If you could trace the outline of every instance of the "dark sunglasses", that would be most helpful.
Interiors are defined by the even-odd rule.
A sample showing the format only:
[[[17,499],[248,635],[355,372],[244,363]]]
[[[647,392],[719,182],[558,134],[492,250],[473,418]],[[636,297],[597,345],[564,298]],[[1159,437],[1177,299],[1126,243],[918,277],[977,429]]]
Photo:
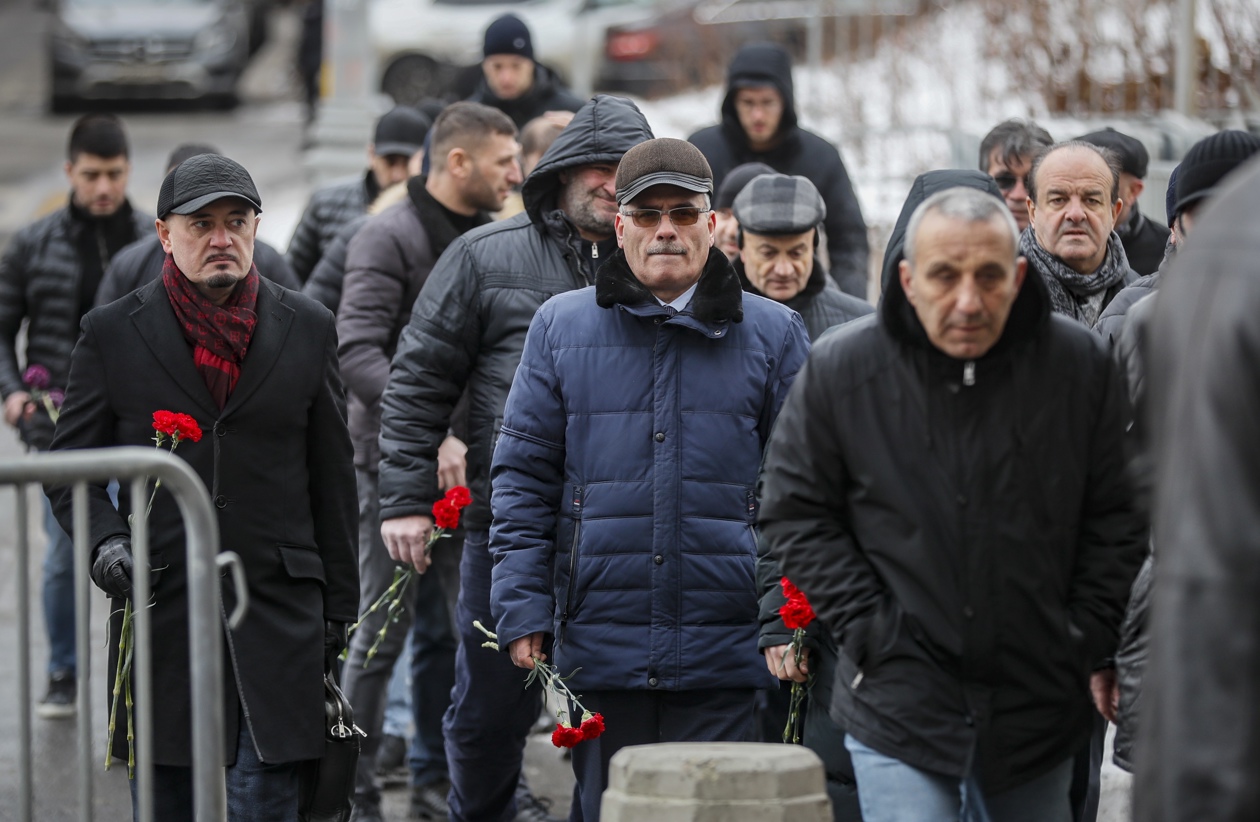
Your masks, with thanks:
[[[660,222],[663,215],[667,215],[674,226],[691,226],[697,223],[701,214],[708,212],[712,209],[690,206],[688,207],[678,207],[665,211],[653,209],[622,210],[623,217],[628,215],[636,227],[645,228],[656,227]]]
[[[1009,192],[1022,180],[1027,191],[1027,176],[1022,177],[1018,177],[1008,172],[996,174],[993,178],[999,189],[1003,192]]]

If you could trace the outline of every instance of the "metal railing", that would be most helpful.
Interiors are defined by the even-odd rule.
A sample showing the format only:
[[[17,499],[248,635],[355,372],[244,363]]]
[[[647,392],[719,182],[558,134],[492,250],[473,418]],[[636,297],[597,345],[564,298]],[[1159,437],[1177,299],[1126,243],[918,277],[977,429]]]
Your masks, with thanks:
[[[222,646],[222,611],[218,579],[220,566],[232,569],[238,603],[227,624],[233,628],[243,616],[249,598],[239,557],[229,552],[219,554],[218,524],[203,482],[185,461],[155,448],[121,447],[31,455],[15,460],[0,461],[0,485],[17,485],[17,516],[19,760],[18,821],[33,820],[34,773],[32,755],[28,488],[30,484],[72,485],[76,626],[79,798],[80,820],[92,820],[93,759],[91,702],[89,572],[87,482],[114,479],[131,481],[131,500],[146,500],[148,479],[156,478],[173,494],[185,522],[192,715],[194,818],[199,822],[221,822],[227,818],[224,773]],[[153,822],[153,729],[150,613],[143,607],[135,609],[135,684],[137,815],[140,822]],[[150,600],[148,520],[142,515],[133,518],[134,602],[144,603]]]

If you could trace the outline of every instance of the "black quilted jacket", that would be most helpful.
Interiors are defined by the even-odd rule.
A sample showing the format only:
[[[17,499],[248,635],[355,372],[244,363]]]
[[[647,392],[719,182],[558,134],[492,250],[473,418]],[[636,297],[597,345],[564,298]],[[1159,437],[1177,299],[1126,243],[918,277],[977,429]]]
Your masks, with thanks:
[[[382,519],[429,513],[432,503],[441,497],[437,482],[437,448],[446,436],[454,405],[465,394],[468,405],[467,474],[474,501],[464,520],[468,528],[485,530],[490,527],[490,460],[510,385],[522,355],[526,333],[536,310],[551,296],[592,284],[596,260],[581,257],[577,232],[555,206],[560,171],[591,163],[617,162],[628,149],[653,136],[643,115],[630,101],[601,94],[582,108],[543,157],[522,188],[526,211],[506,220],[474,229],[455,240],[438,260],[401,335],[382,401],[380,491]]]
[[[67,385],[71,353],[79,336],[79,282],[81,267],[77,252],[79,233],[84,226],[72,217],[68,207],[64,207],[18,231],[0,261],[0,392],[4,397],[26,388],[22,380],[23,370],[29,364],[41,364],[50,371],[52,386],[64,389]],[[41,409],[21,430],[22,439],[29,446],[45,451],[51,442],[54,424]],[[134,211],[132,217],[136,238],[154,232],[154,216]],[[25,364],[19,364],[16,340],[24,320],[28,320]]]
[[[286,258],[290,268],[301,282],[306,283],[317,264],[344,225],[365,212],[381,190],[370,169],[363,176],[331,184],[314,191],[287,247]]]

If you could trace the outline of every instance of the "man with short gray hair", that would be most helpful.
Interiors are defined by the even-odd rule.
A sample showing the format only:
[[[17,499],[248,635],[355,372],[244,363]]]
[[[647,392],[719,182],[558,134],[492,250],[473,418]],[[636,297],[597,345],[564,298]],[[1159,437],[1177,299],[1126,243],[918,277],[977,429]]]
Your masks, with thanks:
[[[1114,651],[1127,591],[1144,552],[1145,529],[1126,475],[1122,450],[1123,396],[1105,347],[1090,331],[1051,313],[1045,288],[1019,255],[1015,221],[999,199],[971,188],[950,188],[928,197],[913,213],[906,232],[905,256],[875,315],[849,323],[817,343],[776,424],[764,464],[761,524],[784,574],[802,590],[839,647],[832,707],[845,724],[864,821],[987,818],[995,822],[1066,822],[1072,818],[1069,796],[1073,757],[1091,730],[1090,670]],[[797,679],[795,661],[784,654],[788,674]]]

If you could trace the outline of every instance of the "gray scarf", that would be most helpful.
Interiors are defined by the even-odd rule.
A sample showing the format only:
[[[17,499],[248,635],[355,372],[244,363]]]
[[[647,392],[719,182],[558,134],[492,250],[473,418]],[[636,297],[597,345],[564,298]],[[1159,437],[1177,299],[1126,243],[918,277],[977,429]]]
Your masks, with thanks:
[[[1036,240],[1032,226],[1022,232],[1020,239],[1020,253],[1028,259],[1031,266],[1041,273],[1051,300],[1052,311],[1067,315],[1089,326],[1093,325],[1101,308],[1091,312],[1089,304],[1091,298],[1123,281],[1129,270],[1127,257],[1120,239],[1114,231],[1108,238],[1107,252],[1099,269],[1089,276],[1078,273],[1061,260],[1043,249]]]

